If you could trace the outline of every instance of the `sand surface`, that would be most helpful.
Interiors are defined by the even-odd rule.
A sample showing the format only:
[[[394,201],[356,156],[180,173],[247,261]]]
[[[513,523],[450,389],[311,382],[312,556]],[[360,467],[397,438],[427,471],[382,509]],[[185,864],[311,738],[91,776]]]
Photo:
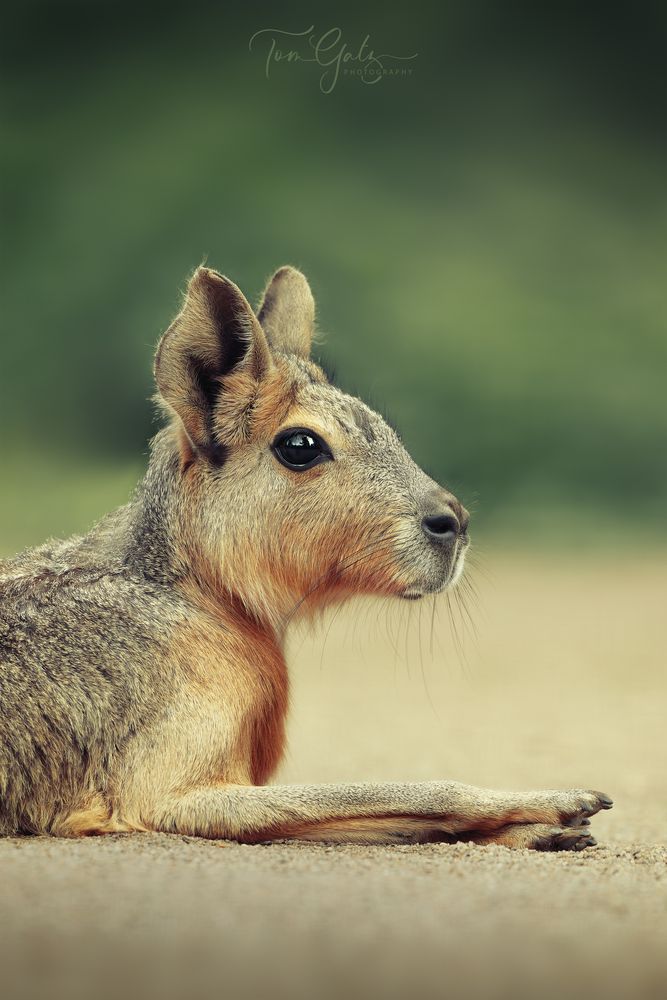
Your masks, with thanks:
[[[667,687],[665,656],[667,573],[658,559],[545,556],[518,559],[490,553],[476,578],[479,605],[470,607],[478,636],[466,635],[457,612],[458,641],[452,638],[446,603],[421,605],[361,604],[329,617],[315,634],[292,637],[293,695],[289,754],[279,778],[292,781],[454,778],[496,787],[595,787],[612,794],[617,806],[592,821],[599,846],[581,854],[540,854],[470,846],[376,847],[281,844],[251,847],[157,834],[63,842],[40,838],[0,842],[0,971],[5,999],[43,997],[242,998],[387,997],[508,998],[557,997],[662,998],[667,995]]]

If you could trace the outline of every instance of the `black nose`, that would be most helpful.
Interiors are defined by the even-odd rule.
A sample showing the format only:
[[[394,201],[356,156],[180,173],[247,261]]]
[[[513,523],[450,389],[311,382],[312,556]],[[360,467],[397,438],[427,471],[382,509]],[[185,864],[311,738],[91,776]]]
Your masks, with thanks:
[[[436,542],[443,544],[454,541],[458,534],[460,529],[459,520],[452,514],[437,514],[424,517],[422,521],[422,527],[427,536]]]

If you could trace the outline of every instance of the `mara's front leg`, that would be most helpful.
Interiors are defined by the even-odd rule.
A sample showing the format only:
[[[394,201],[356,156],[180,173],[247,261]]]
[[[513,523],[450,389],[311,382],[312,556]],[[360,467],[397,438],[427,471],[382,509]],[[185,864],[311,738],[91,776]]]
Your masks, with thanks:
[[[156,830],[254,843],[282,839],[297,839],[334,842],[393,843],[464,840],[538,849],[580,848],[595,843],[588,832],[587,819],[600,810],[611,808],[612,800],[601,792],[581,790],[510,793],[488,790],[453,782],[424,782],[420,783],[344,784],[271,786],[232,785],[198,789],[158,801],[143,819],[146,826]]]

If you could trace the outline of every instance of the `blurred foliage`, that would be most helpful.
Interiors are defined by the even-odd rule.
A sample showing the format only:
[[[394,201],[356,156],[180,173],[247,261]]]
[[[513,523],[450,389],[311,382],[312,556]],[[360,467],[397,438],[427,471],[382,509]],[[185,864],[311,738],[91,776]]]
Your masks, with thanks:
[[[344,4],[328,15],[296,3],[285,12],[267,4],[134,5],[28,1],[5,10],[0,34],[3,105],[2,333],[0,343],[0,417],[3,429],[3,493],[48,510],[52,497],[82,490],[81,519],[115,502],[154,427],[150,402],[152,346],[173,315],[187,274],[204,258],[238,282],[253,299],[271,270],[287,261],[304,268],[317,294],[325,357],[341,385],[364,396],[393,419],[417,460],[477,509],[482,526],[529,524],[561,534],[564,523],[624,520],[656,532],[667,495],[664,174],[664,6],[656,4],[431,3],[401,9]],[[262,27],[301,31],[314,22],[319,31],[338,24],[353,49],[368,32],[377,51],[418,54],[410,74],[370,86],[343,76],[330,94],[321,93],[315,66],[282,62],[264,78],[264,46],[248,51],[249,36]],[[64,514],[43,524],[71,528],[76,499]]]

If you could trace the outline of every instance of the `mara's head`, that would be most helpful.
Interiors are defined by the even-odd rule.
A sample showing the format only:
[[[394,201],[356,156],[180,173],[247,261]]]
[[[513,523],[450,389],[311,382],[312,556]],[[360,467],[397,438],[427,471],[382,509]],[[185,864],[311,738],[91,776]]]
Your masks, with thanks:
[[[211,269],[200,267],[191,279],[181,311],[160,342],[154,368],[160,399],[172,417],[172,435],[179,452],[178,539],[182,560],[202,584],[230,594],[256,616],[280,622],[297,607],[309,610],[353,594],[379,594],[414,600],[454,585],[460,576],[468,543],[468,513],[452,494],[429,478],[413,461],[392,428],[370,407],[336,388],[309,357],[316,313],[310,287],[301,272],[287,266],[275,272],[256,314],[235,284]]]

